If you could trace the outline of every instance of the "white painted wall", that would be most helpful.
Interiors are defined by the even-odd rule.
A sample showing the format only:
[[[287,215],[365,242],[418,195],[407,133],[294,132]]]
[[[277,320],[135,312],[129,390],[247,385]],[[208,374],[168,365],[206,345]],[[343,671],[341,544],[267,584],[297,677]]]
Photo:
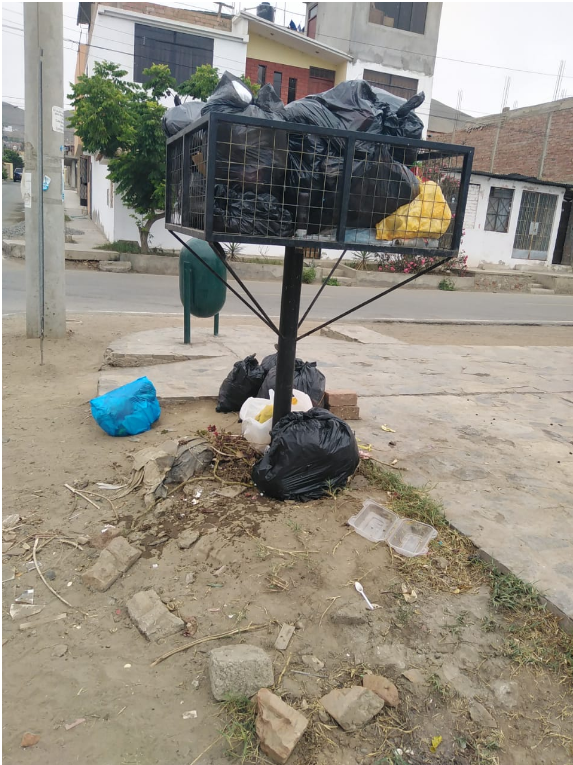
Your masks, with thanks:
[[[468,256],[468,267],[476,267],[482,262],[514,268],[518,265],[541,265],[545,261],[512,258],[513,246],[523,190],[556,195],[557,200],[551,238],[546,263],[550,264],[556,240],[564,189],[555,187],[520,181],[511,181],[476,175],[471,175],[471,183],[480,185],[475,216],[475,227],[469,228],[467,215],[464,224],[464,233],[461,248]],[[510,217],[508,233],[501,233],[484,230],[491,187],[510,189],[514,189],[514,194]]]
[[[104,14],[105,6],[100,6],[94,22],[87,63],[88,75],[93,75],[94,62],[106,60],[117,64],[127,71],[126,79],[132,81],[134,72],[133,57],[135,37],[135,24],[133,20],[109,16]]]
[[[91,189],[91,217],[102,232],[110,241],[114,241],[114,209],[117,198],[114,199],[114,207],[110,206],[109,192],[110,190],[110,182],[107,178],[108,167],[107,166],[107,161],[96,161],[92,155],[91,160],[91,176],[92,180]]]
[[[242,38],[229,39],[223,38],[214,38],[213,61],[213,66],[218,69],[219,74],[223,74],[226,70],[239,77],[245,73],[247,52],[247,45]]]
[[[376,63],[359,59],[347,64],[346,80],[364,79],[364,70],[368,69],[374,71],[416,79],[418,82],[418,92],[424,91],[425,95],[425,101],[415,112],[420,118],[424,124],[424,129],[423,138],[425,138],[427,132],[429,117],[429,106],[432,98],[433,80],[433,76],[429,76],[418,72],[402,69],[396,69]]]

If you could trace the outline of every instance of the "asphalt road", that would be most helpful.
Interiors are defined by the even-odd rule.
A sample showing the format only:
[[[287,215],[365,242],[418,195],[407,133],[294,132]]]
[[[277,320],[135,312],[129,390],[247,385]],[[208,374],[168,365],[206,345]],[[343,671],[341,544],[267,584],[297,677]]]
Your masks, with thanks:
[[[573,321],[573,296],[552,296],[521,294],[466,292],[446,292],[430,290],[405,290],[398,290],[351,315],[351,319],[402,319],[458,321],[463,320],[509,322],[554,322]],[[66,271],[67,310],[73,313],[100,312],[163,313],[181,313],[177,277],[136,274],[118,274],[75,269]],[[361,287],[327,287],[308,318],[323,319],[333,317],[377,294],[377,290]],[[9,259],[3,259],[3,315],[25,312],[25,275],[23,262]],[[279,313],[281,284],[277,282],[251,282],[247,285],[270,316],[276,317]],[[248,309],[230,292],[222,314],[227,315],[249,315]],[[317,289],[316,285],[303,285],[302,308],[307,307]]]
[[[3,229],[16,224],[24,219],[24,207],[21,195],[21,187],[19,182],[7,181],[2,181],[2,223]]]

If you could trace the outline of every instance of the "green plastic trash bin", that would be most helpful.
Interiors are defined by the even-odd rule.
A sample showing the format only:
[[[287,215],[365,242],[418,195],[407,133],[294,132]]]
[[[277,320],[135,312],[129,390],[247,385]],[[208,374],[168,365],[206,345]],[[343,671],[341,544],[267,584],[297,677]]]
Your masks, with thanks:
[[[179,285],[181,302],[184,306],[184,286],[185,274],[189,274],[190,282],[190,313],[197,317],[207,318],[218,314],[224,305],[226,298],[226,286],[210,272],[201,261],[184,247],[180,250],[179,263]],[[216,253],[208,243],[202,240],[193,238],[188,240],[187,244],[226,282],[227,274],[226,268]]]

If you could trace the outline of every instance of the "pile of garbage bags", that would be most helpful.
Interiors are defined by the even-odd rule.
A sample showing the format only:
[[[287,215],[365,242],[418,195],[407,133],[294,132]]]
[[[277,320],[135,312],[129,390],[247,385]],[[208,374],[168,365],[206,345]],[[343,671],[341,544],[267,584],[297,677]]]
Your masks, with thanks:
[[[305,501],[322,497],[345,485],[358,466],[359,454],[355,436],[348,424],[321,407],[325,393],[325,378],[315,363],[296,360],[291,413],[284,417],[273,427],[274,385],[276,378],[277,354],[271,354],[259,364],[254,354],[236,363],[220,388],[217,406],[219,412],[239,411],[243,435],[252,446],[263,455],[253,468],[252,479],[261,492],[276,499]]]
[[[361,80],[346,81],[323,93],[311,95],[284,106],[271,84],[263,85],[255,99],[240,79],[226,72],[205,105],[183,104],[166,111],[163,122],[166,135],[182,127],[188,113],[188,125],[197,118],[197,106],[201,106],[201,115],[218,112],[254,117],[269,122],[284,121],[301,125],[301,132],[278,130],[262,125],[220,124],[218,128],[214,204],[214,231],[223,233],[275,238],[315,236],[322,238],[334,237],[341,206],[342,178],[346,162],[351,161],[350,195],[346,225],[354,241],[375,241],[376,228],[382,221],[416,200],[421,190],[420,180],[410,167],[417,161],[417,150],[409,147],[390,147],[380,142],[363,140],[354,143],[353,157],[346,157],[347,140],[344,136],[305,132],[304,125],[415,139],[422,138],[423,124],[414,111],[425,99],[422,92],[407,101]],[[192,176],[197,175],[197,182],[202,183],[205,170],[201,160],[192,167]],[[418,225],[417,237],[425,234],[423,222]]]

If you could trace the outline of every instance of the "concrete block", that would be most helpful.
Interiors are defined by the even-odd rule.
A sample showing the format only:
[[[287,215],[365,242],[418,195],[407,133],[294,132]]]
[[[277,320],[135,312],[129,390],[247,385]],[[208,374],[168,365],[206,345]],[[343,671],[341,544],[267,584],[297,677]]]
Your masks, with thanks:
[[[200,536],[199,532],[195,530],[187,529],[180,534],[177,540],[177,545],[179,549],[184,550],[188,549],[198,540]]]
[[[256,646],[246,644],[242,645],[232,645],[214,649],[210,652],[209,663],[209,671],[213,695],[217,701],[222,701],[228,696],[251,697],[262,688],[272,686],[274,682],[274,674],[271,660],[264,650]]]
[[[256,697],[257,707],[256,732],[259,739],[261,749],[273,762],[284,765],[307,728],[308,720],[298,711],[292,708],[266,688],[261,688]]]
[[[356,420],[360,419],[360,410],[358,406],[330,406],[329,411],[337,417],[344,420]]]
[[[346,731],[354,731],[366,725],[374,716],[380,712],[384,705],[384,701],[372,691],[366,688],[356,686],[349,688],[335,689],[320,699],[321,703],[331,717]]]
[[[98,269],[101,271],[119,273],[126,273],[131,271],[132,267],[130,262],[120,261],[100,261],[98,264]]]
[[[82,580],[83,584],[90,588],[100,592],[105,592],[121,575],[121,571],[117,568],[116,559],[108,550],[103,550],[95,564],[82,574]]]
[[[356,392],[348,390],[331,390],[325,392],[325,402],[327,407],[336,406],[340,407],[345,406],[357,406],[358,402]]]
[[[127,609],[130,617],[142,634],[149,640],[157,640],[168,637],[180,631],[184,626],[184,622],[169,611],[154,590],[140,591],[127,602]]]
[[[108,545],[105,550],[113,556],[115,560],[117,568],[121,573],[125,573],[142,555],[142,551],[130,544],[122,535],[112,540]]]

